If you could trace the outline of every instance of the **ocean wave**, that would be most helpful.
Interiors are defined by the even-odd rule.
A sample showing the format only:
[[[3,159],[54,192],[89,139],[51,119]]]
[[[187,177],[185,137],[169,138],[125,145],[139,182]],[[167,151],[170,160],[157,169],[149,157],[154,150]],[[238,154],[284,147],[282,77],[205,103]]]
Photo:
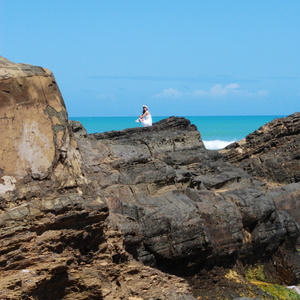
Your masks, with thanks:
[[[206,149],[213,150],[219,150],[224,148],[228,145],[235,142],[234,140],[232,141],[215,140],[211,141],[203,141],[204,145],[205,145]]]

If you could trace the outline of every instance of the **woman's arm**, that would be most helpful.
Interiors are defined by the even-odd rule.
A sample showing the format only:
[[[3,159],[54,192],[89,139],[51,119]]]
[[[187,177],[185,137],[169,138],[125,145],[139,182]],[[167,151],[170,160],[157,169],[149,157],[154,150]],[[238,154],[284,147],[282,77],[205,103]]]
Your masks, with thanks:
[[[149,112],[147,110],[144,114],[140,115],[140,118],[142,118],[146,116],[147,115],[149,115]]]

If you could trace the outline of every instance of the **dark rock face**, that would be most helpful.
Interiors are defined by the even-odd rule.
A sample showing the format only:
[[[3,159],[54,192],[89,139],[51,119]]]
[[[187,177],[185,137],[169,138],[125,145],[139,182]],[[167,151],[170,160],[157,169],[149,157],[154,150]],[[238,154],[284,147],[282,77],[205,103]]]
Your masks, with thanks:
[[[242,140],[227,147],[219,152],[223,154],[225,159],[242,168],[254,177],[271,185],[286,184],[280,187],[269,189],[272,196],[278,209],[286,211],[300,224],[300,189],[298,184],[293,184],[289,185],[289,183],[300,183],[300,112],[291,115],[285,118],[276,119],[266,124]]]
[[[77,140],[88,176],[92,181],[101,196],[109,206],[112,224],[122,231],[127,251],[147,264],[157,267],[165,271],[181,275],[191,274],[202,268],[210,268],[217,265],[230,266],[237,262],[250,263],[270,259],[278,250],[280,246],[287,242],[294,244],[299,234],[299,226],[292,217],[283,211],[276,209],[274,202],[274,195],[267,193],[263,185],[248,175],[245,171],[223,160],[221,155],[214,151],[207,151],[202,142],[200,134],[187,119],[172,117],[161,121],[149,128],[137,128],[92,135]],[[294,274],[298,272],[295,266]]]
[[[283,186],[276,187],[271,189],[269,189],[269,193],[272,197],[277,208],[278,209],[287,212],[299,225],[300,223],[300,194],[299,183],[295,184],[291,184]],[[300,237],[298,240],[298,245],[300,245]]]
[[[220,151],[225,157],[227,161],[234,163],[245,170],[253,176],[269,181],[288,184],[287,183],[300,182],[300,113],[296,113],[285,118],[276,119],[268,123],[249,135],[244,139],[236,143],[231,144],[224,149]]]

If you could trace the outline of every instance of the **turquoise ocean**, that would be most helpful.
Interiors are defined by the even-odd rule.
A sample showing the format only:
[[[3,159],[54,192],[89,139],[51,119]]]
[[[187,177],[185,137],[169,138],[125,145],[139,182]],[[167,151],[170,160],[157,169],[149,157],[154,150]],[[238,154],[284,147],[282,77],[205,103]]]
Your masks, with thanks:
[[[286,117],[283,115],[279,115],[275,116],[183,116],[190,120],[192,124],[196,125],[198,130],[201,134],[202,139],[207,149],[221,149],[225,147],[229,144],[244,138],[249,134],[253,132],[263,125],[276,118]],[[135,123],[136,117],[70,117],[71,120],[75,120],[81,122],[86,129],[88,133],[98,133],[115,130],[121,130],[136,127],[142,127],[142,125]],[[167,117],[157,117],[153,117],[153,123],[165,118]]]

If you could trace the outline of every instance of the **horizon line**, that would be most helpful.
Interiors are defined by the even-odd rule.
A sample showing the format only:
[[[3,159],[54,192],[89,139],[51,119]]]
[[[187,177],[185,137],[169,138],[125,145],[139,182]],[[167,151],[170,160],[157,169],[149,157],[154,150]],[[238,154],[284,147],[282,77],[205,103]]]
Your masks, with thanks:
[[[280,116],[282,117],[292,115],[290,114],[265,114],[261,115],[179,115],[164,116],[152,115],[152,117],[161,117],[165,118],[174,117],[216,117],[262,117],[267,116],[265,117],[272,116]],[[69,116],[69,118],[136,118],[135,114],[134,116]]]

